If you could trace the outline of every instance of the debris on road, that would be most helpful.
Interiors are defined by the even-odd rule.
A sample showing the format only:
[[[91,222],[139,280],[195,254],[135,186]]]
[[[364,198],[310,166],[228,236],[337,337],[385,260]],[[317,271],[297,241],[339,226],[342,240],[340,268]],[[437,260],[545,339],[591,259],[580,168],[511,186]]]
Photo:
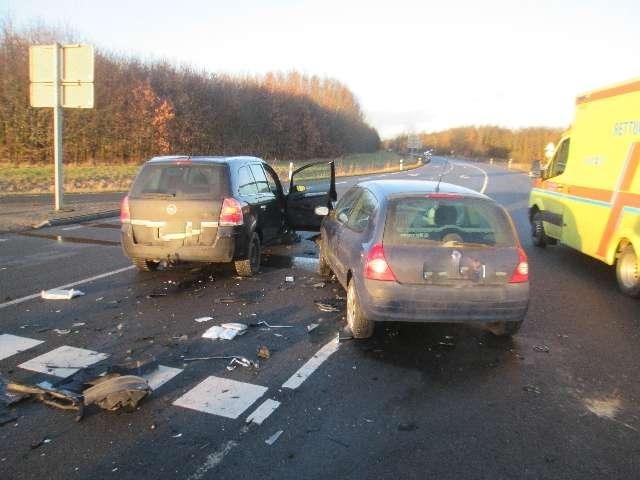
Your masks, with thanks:
[[[270,446],[274,444],[282,434],[283,432],[284,434],[283,430],[279,430],[267,439],[265,441],[266,444]]]
[[[54,329],[53,331],[59,335],[66,335],[72,332],[71,331],[70,329]]]
[[[257,357],[260,358],[265,359],[269,359],[270,357],[270,351],[268,347],[264,345],[263,345],[258,348],[257,353]]]
[[[320,311],[327,312],[340,312],[341,310],[335,305],[318,301],[314,301],[315,304]]]
[[[311,332],[316,329],[319,325],[318,323],[312,323],[308,325],[307,326],[307,331],[310,332]]]
[[[183,434],[181,433],[177,433],[179,434],[172,435],[172,438],[181,438]]]
[[[202,334],[202,338],[232,340],[237,336],[246,333],[247,325],[240,323],[226,323],[221,325],[217,325],[210,328]]]
[[[292,276],[285,276],[285,282],[286,282],[290,283],[295,281],[294,277]]]
[[[313,286],[311,287],[316,288],[325,288],[326,284],[325,282],[318,282],[311,285]]]
[[[84,403],[86,406],[94,404],[105,410],[114,411],[122,409],[130,412],[134,410],[143,399],[151,393],[151,389],[145,379],[134,375],[116,375],[112,374],[104,377],[99,377],[91,382],[93,386],[83,391]]]
[[[550,347],[546,345],[542,344],[538,345],[536,345],[532,348],[536,351],[542,352],[545,353],[549,353],[550,351]]]
[[[231,360],[226,368],[230,371],[234,370],[237,364],[244,367],[252,367],[258,369],[259,367],[259,363],[250,360],[245,357],[232,355],[233,356],[217,356],[197,357],[183,358],[182,360],[185,362],[197,361],[212,360]]]
[[[270,324],[266,321],[261,321],[251,325],[252,326],[258,326],[263,325],[268,328],[292,328],[295,326],[291,325],[272,325]]]
[[[75,297],[85,295],[83,291],[72,289],[67,290],[61,289],[41,290],[41,298],[49,300],[69,300]]]
[[[76,322],[72,324],[72,327],[81,327],[86,325],[86,322]]]
[[[533,385],[527,385],[523,387],[523,389],[524,391],[529,393],[540,394],[541,392],[541,390],[537,387]]]
[[[193,320],[196,322],[201,323],[206,322],[214,319],[210,316],[203,316],[205,317],[200,317]]]
[[[36,449],[45,444],[51,443],[52,440],[50,438],[46,437],[45,437],[40,440],[40,441],[32,443],[30,446],[31,449]]]

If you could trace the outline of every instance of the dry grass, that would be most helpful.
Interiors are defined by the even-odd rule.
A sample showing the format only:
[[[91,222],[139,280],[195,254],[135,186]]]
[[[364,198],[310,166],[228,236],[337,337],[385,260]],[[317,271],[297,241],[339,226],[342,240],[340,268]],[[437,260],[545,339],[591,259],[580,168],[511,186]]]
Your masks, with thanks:
[[[65,192],[103,192],[128,190],[132,181],[139,169],[138,165],[107,164],[101,165],[71,165],[64,166],[64,182]],[[0,194],[7,194],[11,195],[22,194],[47,193],[53,191],[53,166],[17,166],[6,163],[0,163]],[[391,152],[382,151],[369,154],[355,154],[335,159],[337,176],[347,176],[394,171],[399,170],[399,161],[401,157]],[[270,162],[284,183],[288,180],[289,161],[272,161]],[[294,161],[294,169],[309,163],[325,162],[329,159],[317,159],[306,161]],[[406,164],[403,168],[413,168],[417,164]]]

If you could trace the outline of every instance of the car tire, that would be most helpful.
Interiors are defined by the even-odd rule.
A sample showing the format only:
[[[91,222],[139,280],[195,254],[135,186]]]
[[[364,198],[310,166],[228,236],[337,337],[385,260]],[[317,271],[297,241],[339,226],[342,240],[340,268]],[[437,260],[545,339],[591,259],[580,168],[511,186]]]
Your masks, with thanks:
[[[326,249],[322,240],[318,242],[319,253],[318,266],[318,273],[324,280],[328,280],[332,276],[332,271],[330,267],[328,262],[327,262],[325,253]]]
[[[259,272],[261,255],[261,248],[259,236],[253,232],[249,245],[246,259],[237,260],[234,263],[237,274],[242,277],[251,277]]]
[[[138,271],[143,272],[148,272],[157,271],[160,263],[150,260],[138,258],[135,258],[131,261]]]
[[[619,287],[622,292],[627,295],[636,298],[640,298],[640,268],[639,259],[632,245],[627,245],[619,251],[616,263],[616,275]]]
[[[502,337],[508,337],[513,335],[517,333],[520,329],[523,322],[521,321],[500,321],[492,323],[488,327],[489,331],[495,336]]]
[[[353,338],[360,339],[370,338],[373,334],[375,325],[374,322],[365,318],[362,312],[355,286],[355,282],[352,278],[347,285],[347,324],[353,334]]]
[[[540,212],[536,212],[533,216],[531,221],[532,237],[534,245],[541,248],[545,248],[548,244],[548,238],[544,230],[544,226]]]

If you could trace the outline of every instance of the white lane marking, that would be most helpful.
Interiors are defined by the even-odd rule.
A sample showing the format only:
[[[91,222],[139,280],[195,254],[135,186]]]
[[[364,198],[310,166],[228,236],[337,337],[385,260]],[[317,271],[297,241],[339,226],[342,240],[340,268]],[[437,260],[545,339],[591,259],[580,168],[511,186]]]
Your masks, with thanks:
[[[420,173],[408,173],[407,175],[412,177],[416,177],[420,175]]]
[[[0,243],[3,242],[9,241],[7,240],[9,239],[2,238],[0,238]]]
[[[484,194],[488,185],[488,176],[487,172],[483,169],[474,165],[468,164],[465,165],[469,167],[473,168],[479,171],[483,174],[484,178],[484,181],[482,186],[480,190],[478,191],[483,194]],[[457,165],[462,166],[462,164],[454,163]]]
[[[34,347],[44,342],[43,341],[9,334],[2,334],[0,337],[0,361],[16,354]]]
[[[214,376],[210,376],[177,400],[173,402],[173,405],[229,418],[236,419],[267,391],[267,387],[241,382]]]
[[[336,185],[345,184],[349,182],[346,181],[339,181],[341,182],[336,182]]]
[[[336,351],[338,350],[339,344],[338,336],[324,346],[295,373],[282,385],[283,388],[296,389],[325,361]]]
[[[108,354],[101,353],[89,350],[68,346],[63,346],[18,365],[19,367],[28,370],[52,375],[63,378],[68,377],[80,370],[108,358]]]
[[[135,268],[134,265],[122,268],[112,271],[90,277],[74,282],[56,287],[53,289],[65,289],[104,278],[124,272]],[[30,300],[40,297],[40,292],[34,294],[23,297],[6,302],[0,304],[0,309],[4,308],[24,302]]]
[[[149,372],[142,376],[147,382],[152,390],[157,390],[158,388],[172,379],[183,371],[182,369],[159,365],[157,368]]]
[[[68,231],[75,230],[83,228],[83,225],[74,225],[60,229],[64,231]]]
[[[202,479],[207,472],[220,464],[226,455],[234,448],[238,446],[238,443],[232,440],[228,440],[219,450],[212,453],[208,455],[206,460],[198,469],[194,474],[188,477],[188,480],[198,480]]]
[[[280,402],[272,399],[267,399],[259,406],[247,417],[245,422],[248,423],[252,422],[258,425],[261,425],[265,419],[269,417],[280,405]]]

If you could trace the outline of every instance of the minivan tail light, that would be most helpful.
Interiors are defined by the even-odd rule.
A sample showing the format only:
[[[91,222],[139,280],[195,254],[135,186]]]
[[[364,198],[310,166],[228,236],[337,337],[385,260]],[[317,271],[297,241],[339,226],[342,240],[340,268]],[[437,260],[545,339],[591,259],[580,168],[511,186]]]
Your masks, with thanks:
[[[239,201],[234,198],[225,198],[223,202],[219,220],[219,226],[235,226],[242,225],[244,221],[242,209],[242,205]]]
[[[127,194],[122,200],[121,202],[120,209],[120,219],[121,223],[129,223],[131,218],[129,204],[129,198]]]
[[[364,275],[366,279],[385,281],[397,281],[396,277],[388,263],[384,254],[383,245],[379,243],[372,246],[367,255],[364,271]]]
[[[517,251],[518,253],[518,263],[511,276],[509,283],[523,283],[529,281],[529,277],[528,273],[529,271],[527,255],[521,247],[518,247]]]

